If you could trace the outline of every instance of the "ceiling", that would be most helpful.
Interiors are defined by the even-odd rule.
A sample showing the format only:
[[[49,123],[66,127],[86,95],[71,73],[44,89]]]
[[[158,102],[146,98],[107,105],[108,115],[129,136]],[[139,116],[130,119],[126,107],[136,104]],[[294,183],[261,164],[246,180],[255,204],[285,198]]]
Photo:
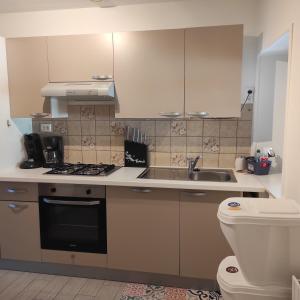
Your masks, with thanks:
[[[27,11],[51,10],[60,9],[84,8],[93,7],[98,7],[101,0],[95,0],[97,1],[89,0],[25,0],[27,1],[21,0],[0,0],[0,13],[26,12]],[[120,5],[140,4],[147,3],[156,2],[160,2],[179,1],[177,0],[102,0],[106,7],[111,5],[109,4]]]

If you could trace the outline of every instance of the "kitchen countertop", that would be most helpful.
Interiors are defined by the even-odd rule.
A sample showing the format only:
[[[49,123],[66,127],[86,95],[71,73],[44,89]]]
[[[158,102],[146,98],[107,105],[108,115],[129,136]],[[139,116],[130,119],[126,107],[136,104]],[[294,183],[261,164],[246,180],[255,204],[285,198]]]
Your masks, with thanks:
[[[275,198],[282,198],[282,175],[281,173],[279,174],[272,174],[265,176],[259,176],[258,179],[261,183],[271,195]]]
[[[48,175],[42,174],[49,170],[42,168],[26,170],[17,168],[0,170],[0,181],[23,182],[46,183],[79,184],[95,185],[118,186],[139,187],[164,188],[177,189],[200,190],[240,191],[255,192],[265,192],[266,190],[265,186],[253,175],[235,172],[237,182],[219,182],[197,181],[166,180],[148,179],[142,179],[136,178],[146,169],[142,168],[128,168],[124,167],[107,176],[78,176]]]

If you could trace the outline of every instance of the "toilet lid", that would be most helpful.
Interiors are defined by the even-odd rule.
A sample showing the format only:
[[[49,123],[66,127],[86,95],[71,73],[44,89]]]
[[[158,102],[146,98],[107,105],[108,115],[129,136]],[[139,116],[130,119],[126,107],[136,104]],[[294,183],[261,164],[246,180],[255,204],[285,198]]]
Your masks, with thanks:
[[[244,277],[239,266],[235,256],[229,256],[223,260],[219,266],[217,276],[217,280],[222,290],[232,294],[247,294],[261,296],[284,297],[290,296],[291,292],[291,288],[275,286],[259,286],[251,285]]]
[[[300,206],[296,201],[289,199],[252,198],[229,198],[220,204],[218,212],[218,217],[221,222],[228,224],[260,224],[267,225],[290,226],[300,226]]]

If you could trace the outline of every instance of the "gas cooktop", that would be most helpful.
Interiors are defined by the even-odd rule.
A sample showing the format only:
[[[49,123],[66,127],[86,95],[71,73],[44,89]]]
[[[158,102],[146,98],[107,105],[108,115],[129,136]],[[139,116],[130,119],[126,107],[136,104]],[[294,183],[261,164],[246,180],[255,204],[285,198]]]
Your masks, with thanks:
[[[120,169],[113,164],[63,164],[63,165],[56,167],[49,171],[43,174],[69,175],[73,175],[94,176],[106,176],[112,173],[118,169]]]

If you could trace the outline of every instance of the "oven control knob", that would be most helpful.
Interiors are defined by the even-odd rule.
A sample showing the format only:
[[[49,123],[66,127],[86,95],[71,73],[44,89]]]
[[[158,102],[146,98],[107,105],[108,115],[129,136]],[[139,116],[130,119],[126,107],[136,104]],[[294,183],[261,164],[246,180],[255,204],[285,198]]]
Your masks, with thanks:
[[[52,188],[50,189],[51,193],[56,193],[56,188]]]
[[[92,193],[91,189],[87,189],[86,192],[87,195],[90,195]]]

